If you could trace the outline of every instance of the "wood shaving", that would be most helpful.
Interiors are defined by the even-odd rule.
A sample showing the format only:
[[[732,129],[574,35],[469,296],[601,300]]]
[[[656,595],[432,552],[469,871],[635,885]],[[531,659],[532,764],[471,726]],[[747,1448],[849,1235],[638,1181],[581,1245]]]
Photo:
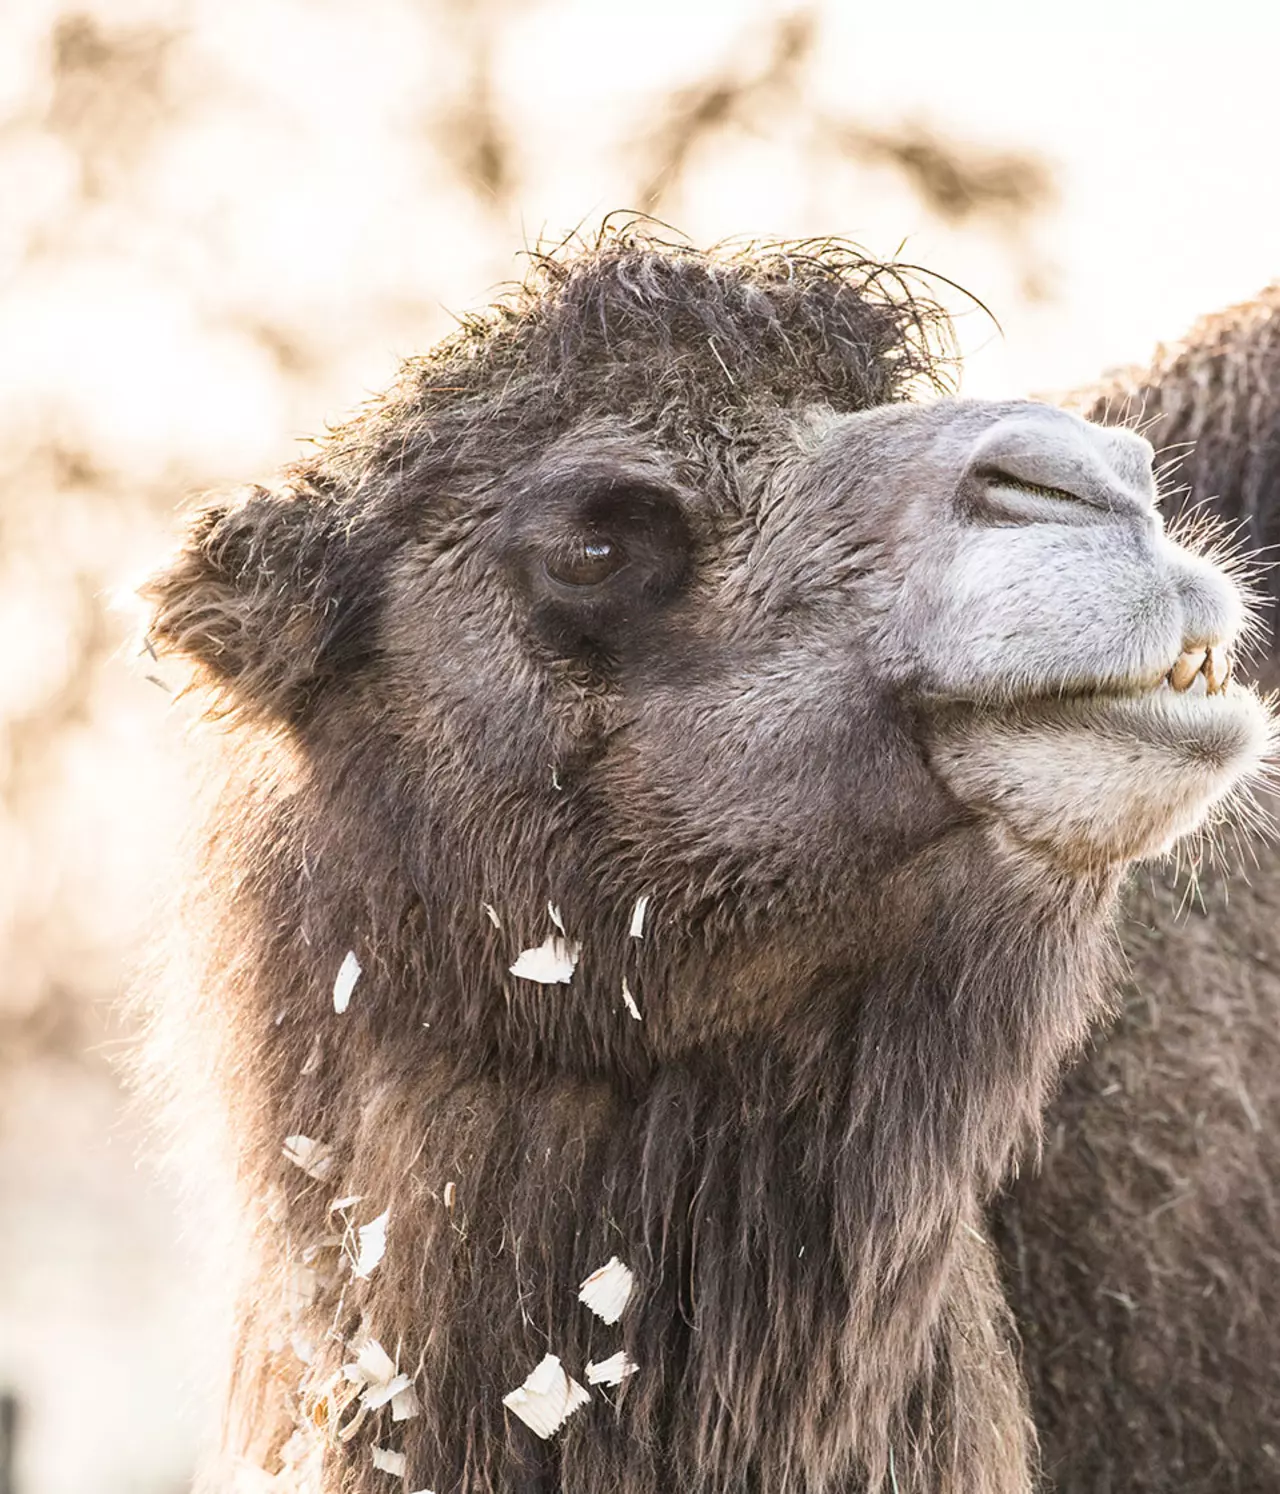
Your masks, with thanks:
[[[630,1269],[615,1256],[604,1266],[591,1273],[580,1285],[579,1300],[607,1324],[616,1323],[627,1305],[634,1285],[634,1276]]]
[[[493,906],[487,903],[481,903],[482,909],[495,929],[500,931],[502,927],[498,914]]]
[[[335,1160],[330,1146],[301,1134],[285,1137],[282,1155],[317,1181],[325,1181],[332,1171]]]
[[[443,1193],[443,1201],[447,1209],[451,1211],[456,1200],[456,1185],[454,1181],[450,1180],[445,1185]]]
[[[548,914],[551,920],[558,930],[563,934],[566,932],[562,916],[559,908],[548,901],[547,908]]]
[[[593,1385],[600,1384],[614,1386],[620,1385],[623,1379],[637,1372],[638,1366],[627,1355],[624,1351],[619,1351],[606,1360],[587,1364],[585,1373],[588,1383]]]
[[[353,990],[362,972],[362,968],[354,952],[348,951],[341,964],[333,988],[333,1006],[336,1013],[344,1013],[348,1008]]]
[[[513,975],[542,984],[570,983],[577,963],[580,950],[579,945],[559,935],[553,935],[537,948],[524,950],[509,968]]]
[[[590,1393],[565,1372],[558,1356],[548,1353],[522,1384],[503,1398],[503,1404],[540,1437],[547,1440],[562,1426],[567,1419],[590,1400]]]
[[[357,1278],[366,1280],[383,1258],[386,1247],[386,1236],[390,1213],[389,1208],[369,1223],[358,1228],[359,1247],[352,1274]]]
[[[395,1394],[390,1401],[393,1422],[400,1422],[413,1418],[421,1413],[421,1403],[414,1387],[411,1384]]]
[[[347,1210],[362,1201],[364,1195],[349,1195],[333,1200],[329,1206],[329,1213]]]
[[[625,974],[622,979],[622,996],[624,1004],[629,1014],[637,1021],[642,1020],[641,1013],[630,989]]]
[[[632,938],[639,939],[643,938],[647,910],[651,899],[651,894],[646,894],[639,897],[634,906],[629,931]]]
[[[363,1393],[363,1402],[368,1409],[375,1410],[392,1401],[395,1397],[412,1388],[412,1382],[409,1376],[402,1374],[392,1376],[386,1383],[371,1386]]]
[[[356,1346],[354,1365],[344,1367],[344,1373],[353,1367],[368,1382],[381,1385],[390,1382],[396,1373],[395,1364],[377,1339],[368,1338]]]
[[[375,1445],[371,1449],[371,1456],[374,1467],[380,1470],[404,1478],[406,1471],[406,1459],[404,1454]]]

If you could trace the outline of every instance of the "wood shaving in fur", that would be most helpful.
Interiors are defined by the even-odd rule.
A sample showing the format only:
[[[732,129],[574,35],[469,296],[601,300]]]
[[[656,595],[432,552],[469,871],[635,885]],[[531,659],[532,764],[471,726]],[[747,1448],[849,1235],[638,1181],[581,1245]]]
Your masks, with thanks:
[[[348,1008],[353,990],[362,972],[362,968],[354,952],[348,951],[341,964],[333,988],[333,1006],[336,1013],[344,1013]]]
[[[503,1404],[525,1423],[538,1436],[547,1439],[554,1435],[567,1419],[590,1400],[590,1393],[565,1372],[558,1356],[548,1353],[522,1384],[503,1398]]]
[[[421,1403],[414,1387],[410,1384],[393,1395],[390,1402],[393,1422],[400,1422],[411,1419],[421,1413]]]
[[[452,1211],[456,1200],[456,1185],[454,1181],[450,1180],[445,1185],[443,1193],[443,1201],[447,1209]]]
[[[344,1373],[348,1373],[348,1378],[355,1378],[348,1371],[355,1370],[367,1382],[378,1385],[389,1383],[396,1374],[395,1364],[377,1339],[369,1338],[355,1346],[354,1364],[344,1366]]]
[[[555,926],[563,935],[566,931],[562,916],[559,907],[549,902],[547,906],[548,915]]]
[[[483,911],[495,929],[500,931],[502,927],[499,916],[495,908],[491,905],[487,903],[482,903],[481,906]]]
[[[372,1221],[357,1230],[359,1246],[353,1269],[354,1276],[366,1280],[383,1258],[386,1247],[386,1236],[390,1213],[389,1208]]]
[[[285,1137],[282,1155],[314,1179],[324,1181],[332,1172],[334,1161],[332,1150],[327,1144],[300,1134]]]
[[[404,1478],[406,1471],[406,1459],[404,1454],[375,1445],[371,1449],[371,1456],[374,1467],[380,1470]]]
[[[510,967],[510,974],[542,984],[570,983],[578,960],[579,945],[559,935],[552,935],[538,948],[524,950]]]
[[[634,906],[629,931],[631,938],[642,939],[648,906],[651,899],[651,894],[646,894],[639,897]]]
[[[372,1385],[365,1391],[362,1399],[368,1409],[374,1410],[389,1403],[397,1396],[412,1389],[410,1377],[404,1374],[393,1375],[385,1384]]]
[[[642,1020],[641,1013],[630,989],[625,974],[622,979],[622,996],[624,1004],[629,1014],[637,1021]]]
[[[347,1210],[362,1201],[363,1195],[350,1195],[332,1200],[328,1208],[330,1213]]]
[[[604,1361],[588,1363],[585,1371],[588,1384],[616,1386],[621,1384],[623,1379],[635,1373],[639,1367],[627,1355],[624,1351],[619,1351]]]
[[[627,1305],[634,1285],[634,1276],[630,1269],[615,1256],[602,1267],[591,1273],[580,1285],[579,1300],[607,1324],[616,1323]]]

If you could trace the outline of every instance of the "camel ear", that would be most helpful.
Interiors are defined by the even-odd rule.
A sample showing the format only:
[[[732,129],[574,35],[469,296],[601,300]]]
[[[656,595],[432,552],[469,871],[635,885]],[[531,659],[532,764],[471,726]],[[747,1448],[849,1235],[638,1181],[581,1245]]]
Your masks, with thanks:
[[[304,712],[318,684],[324,660],[334,639],[337,581],[326,562],[333,525],[329,505],[314,495],[289,489],[273,491],[254,485],[211,503],[192,514],[184,542],[170,563],[141,589],[153,612],[148,638],[159,651],[187,657],[204,684],[212,686],[227,708],[272,719],[293,719]]]

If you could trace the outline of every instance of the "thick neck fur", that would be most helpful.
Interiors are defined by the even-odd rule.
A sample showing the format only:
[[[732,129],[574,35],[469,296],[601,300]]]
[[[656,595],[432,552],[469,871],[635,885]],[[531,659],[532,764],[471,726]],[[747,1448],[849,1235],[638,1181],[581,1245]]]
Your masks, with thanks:
[[[791,908],[783,943],[756,928],[746,964],[725,954],[725,930],[695,932],[657,914],[637,983],[645,1011],[638,1024],[612,999],[627,941],[605,939],[588,890],[570,887],[563,913],[584,949],[572,986],[537,987],[502,977],[514,950],[480,911],[480,891],[362,870],[358,856],[330,857],[301,828],[316,818],[259,779],[256,802],[238,796],[234,831],[212,840],[211,905],[230,910],[204,982],[246,1188],[260,1203],[258,1298],[247,1305],[228,1451],[282,1476],[280,1488],[383,1491],[389,1479],[370,1462],[373,1445],[405,1453],[407,1490],[619,1494],[815,1494],[896,1488],[902,1494],[1010,1494],[1028,1489],[1031,1432],[982,1219],[982,1203],[1037,1125],[1042,1096],[1098,1006],[1110,889],[1070,884],[971,826],[924,848],[840,919],[800,927]],[[546,1443],[504,1410],[501,1400],[550,1352],[576,1377],[622,1348],[640,1368],[618,1389],[603,1388]],[[370,1335],[415,1379],[422,1413],[395,1424],[384,1406],[342,1441],[356,1405],[335,1412],[342,1365]],[[635,1271],[636,1290],[619,1324],[607,1327],[576,1299],[579,1283],[615,1255]],[[390,1208],[386,1255],[367,1280],[354,1279],[338,1239]],[[319,1182],[281,1156],[284,1137],[301,1133],[333,1148],[333,1169]],[[333,975],[353,945],[365,967],[347,1013],[332,1010]],[[725,993],[750,989],[748,1025],[733,1029]],[[575,1023],[586,1063],[560,1061]],[[361,1202],[333,1214],[332,1200],[355,1194]]]

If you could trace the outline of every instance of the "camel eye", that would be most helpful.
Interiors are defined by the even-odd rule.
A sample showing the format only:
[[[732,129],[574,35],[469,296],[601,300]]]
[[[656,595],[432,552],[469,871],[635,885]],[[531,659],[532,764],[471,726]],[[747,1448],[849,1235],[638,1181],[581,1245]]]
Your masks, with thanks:
[[[626,555],[619,545],[604,539],[588,539],[580,541],[571,548],[547,560],[545,566],[548,576],[561,584],[576,587],[587,587],[601,584],[626,564]]]

